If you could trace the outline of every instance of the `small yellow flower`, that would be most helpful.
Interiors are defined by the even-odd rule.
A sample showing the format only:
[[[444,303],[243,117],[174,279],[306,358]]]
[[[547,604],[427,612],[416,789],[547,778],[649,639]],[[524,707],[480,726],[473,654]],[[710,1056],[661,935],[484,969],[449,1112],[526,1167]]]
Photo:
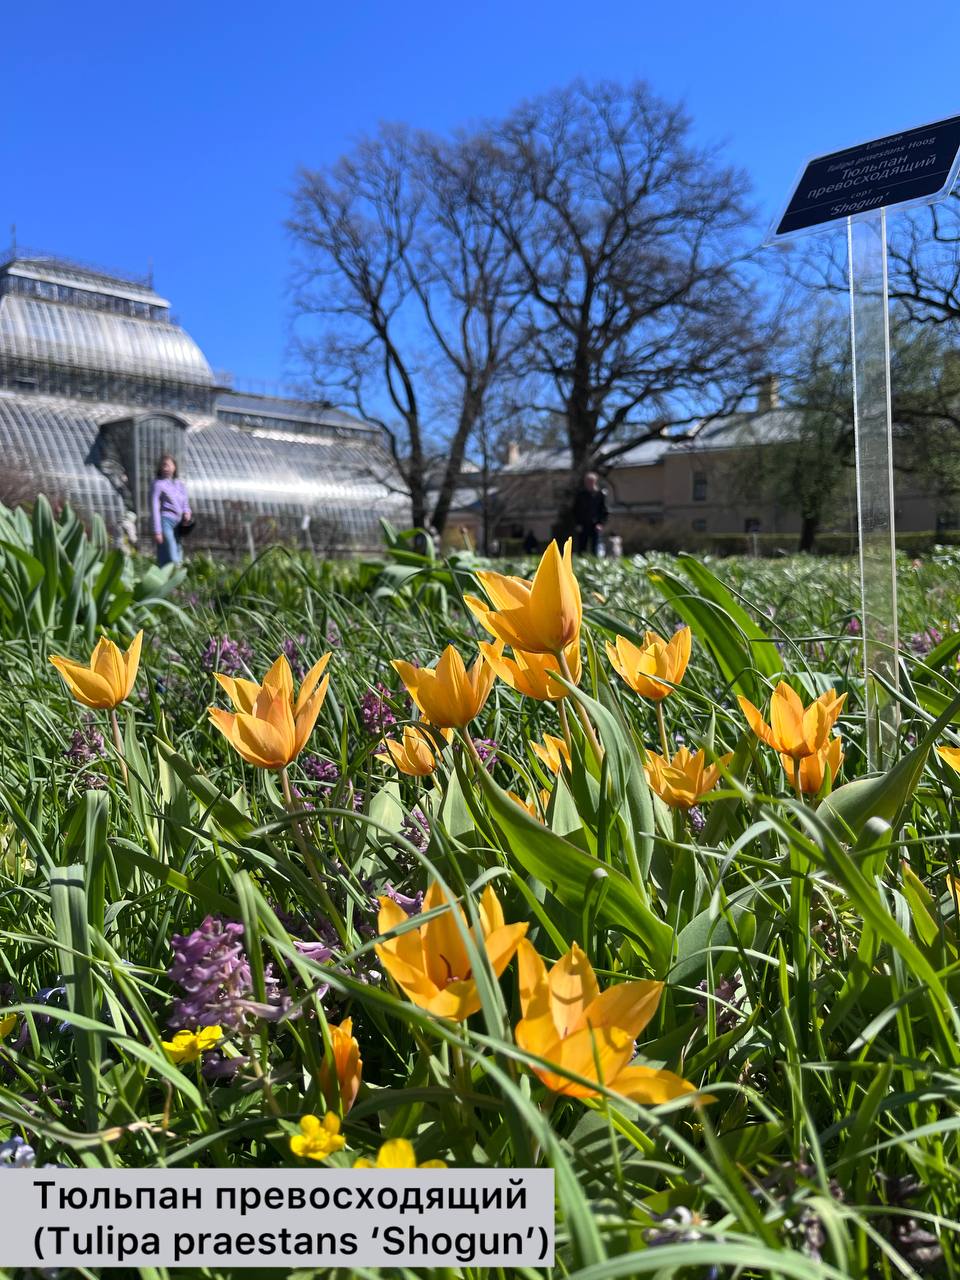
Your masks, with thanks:
[[[215,707],[208,708],[209,718],[247,762],[261,768],[275,770],[283,769],[301,752],[314,728],[328,688],[329,678],[324,672],[331,655],[327,653],[314,665],[303,679],[295,702],[293,694],[293,678],[287,658],[282,654],[266,674],[262,686],[252,681],[216,673],[215,677],[238,710],[234,713]]]
[[[125,654],[107,637],[101,637],[92,653],[88,667],[61,656],[51,656],[50,661],[58,671],[73,696],[84,705],[96,709],[113,710],[130,695],[135,681],[139,665],[143,634],[142,630],[135,636]]]
[[[345,1146],[345,1139],[340,1133],[340,1119],[334,1112],[328,1111],[322,1119],[310,1114],[302,1116],[300,1123],[301,1134],[290,1136],[289,1143],[291,1152],[296,1156],[319,1161],[324,1160]]]
[[[16,1014],[12,1013],[0,1018],[0,1040],[5,1039],[16,1026],[17,1018]]]
[[[484,656],[480,656],[468,671],[459,653],[452,645],[448,645],[434,668],[421,668],[403,660],[394,660],[391,665],[396,669],[413,700],[427,721],[443,728],[463,728],[478,715],[487,700],[495,679],[495,674]]]
[[[213,1049],[223,1037],[222,1028],[218,1025],[199,1028],[195,1033],[185,1029],[177,1032],[171,1042],[160,1042],[169,1060],[175,1063],[191,1063],[197,1061],[203,1053]]]
[[[432,742],[423,730],[417,726],[406,725],[403,729],[402,742],[388,739],[384,742],[387,752],[377,753],[376,758],[386,763],[392,764],[401,772],[410,776],[422,777],[430,774],[436,769],[437,759]]]
[[[617,672],[632,689],[641,696],[658,702],[675,691],[672,687],[680,683],[687,667],[691,651],[691,629],[686,626],[679,629],[668,642],[653,631],[646,631],[643,647],[635,645],[624,636],[618,635],[615,644],[606,643],[606,650],[611,663]]]
[[[581,591],[572,567],[572,540],[567,539],[562,554],[555,540],[546,548],[532,581],[486,572],[477,574],[493,604],[492,608],[472,595],[463,598],[482,626],[497,639],[524,653],[557,654],[578,640],[582,619]]]
[[[697,804],[702,797],[716,785],[720,775],[720,765],[726,766],[732,757],[733,752],[721,757],[717,764],[707,765],[703,749],[691,754],[686,747],[681,747],[671,760],[647,750],[644,766],[650,787],[664,802],[672,807],[688,809]]]
[[[568,769],[572,769],[571,757],[566,742],[561,738],[546,734],[544,738],[544,744],[531,743],[532,750],[549,770],[555,774],[560,774],[561,762],[565,763]]]
[[[356,1169],[405,1169],[428,1168],[447,1168],[446,1162],[439,1160],[429,1160],[418,1165],[413,1145],[405,1138],[390,1139],[380,1147],[375,1162],[362,1158],[357,1159],[352,1166]]]
[[[798,694],[782,680],[774,690],[771,700],[769,726],[763,719],[758,709],[746,697],[738,696],[738,701],[750,727],[760,740],[780,753],[796,760],[815,755],[827,745],[830,733],[842,709],[847,694],[837,696],[832,687],[805,708]]]

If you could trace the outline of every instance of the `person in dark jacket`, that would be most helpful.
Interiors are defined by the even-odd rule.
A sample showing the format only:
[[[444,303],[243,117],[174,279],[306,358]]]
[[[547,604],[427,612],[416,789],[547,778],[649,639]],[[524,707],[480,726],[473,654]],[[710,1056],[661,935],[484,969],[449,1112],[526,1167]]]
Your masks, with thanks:
[[[598,475],[593,472],[589,472],[584,476],[583,485],[576,495],[574,505],[574,521],[577,533],[579,553],[597,554],[600,537],[608,517],[608,511],[604,492],[600,489]]]

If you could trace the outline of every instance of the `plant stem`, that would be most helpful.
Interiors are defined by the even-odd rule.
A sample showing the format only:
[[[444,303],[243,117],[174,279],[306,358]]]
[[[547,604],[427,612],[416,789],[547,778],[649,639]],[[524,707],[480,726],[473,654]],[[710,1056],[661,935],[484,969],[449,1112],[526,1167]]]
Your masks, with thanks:
[[[128,773],[126,764],[122,738],[116,708],[111,708],[110,715],[114,745],[119,758],[122,777],[125,784],[128,782]]]
[[[292,826],[295,841],[316,887],[324,909],[333,924],[344,947],[349,949],[349,942],[345,923],[330,896],[316,863],[300,822],[295,820]],[[280,772],[283,796],[288,813],[293,814],[296,810],[287,768],[285,766]]]
[[[572,758],[572,742],[568,718],[565,703],[566,699],[560,699],[557,704],[562,733],[568,752]]]
[[[657,700],[655,704],[656,715],[658,724],[661,747],[665,761],[669,761],[671,757],[669,747],[665,723],[665,719],[662,700]]]
[[[593,726],[585,709],[579,701],[575,699],[576,709],[584,729],[585,734],[599,765],[603,757],[603,752],[598,740]],[[569,665],[562,650],[556,654],[562,675],[570,682],[574,683]]]

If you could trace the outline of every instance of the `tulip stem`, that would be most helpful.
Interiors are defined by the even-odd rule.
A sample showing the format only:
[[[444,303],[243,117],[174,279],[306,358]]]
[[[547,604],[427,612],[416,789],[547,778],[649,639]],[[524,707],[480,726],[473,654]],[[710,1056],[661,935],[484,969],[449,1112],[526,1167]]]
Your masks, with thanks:
[[[569,754],[572,760],[572,741],[568,718],[565,703],[565,699],[560,699],[557,704],[562,733]]]
[[[671,759],[666,728],[662,699],[655,702],[655,708],[659,731],[660,741],[664,759],[667,763]]]
[[[295,819],[292,826],[295,841],[317,889],[323,907],[334,926],[344,948],[349,950],[349,943],[345,924],[331,898],[314,859],[300,822]],[[287,768],[285,766],[280,772],[283,796],[288,813],[295,814],[295,801],[293,796]]]
[[[128,773],[126,764],[122,738],[116,708],[110,708],[110,716],[114,745],[119,758],[121,772],[124,784],[128,784]]]
[[[585,709],[579,701],[575,699],[577,712],[583,726],[586,737],[592,749],[598,765],[602,760],[603,754],[593,726]],[[569,665],[562,649],[557,654],[558,662],[561,673],[569,682],[574,683]]]

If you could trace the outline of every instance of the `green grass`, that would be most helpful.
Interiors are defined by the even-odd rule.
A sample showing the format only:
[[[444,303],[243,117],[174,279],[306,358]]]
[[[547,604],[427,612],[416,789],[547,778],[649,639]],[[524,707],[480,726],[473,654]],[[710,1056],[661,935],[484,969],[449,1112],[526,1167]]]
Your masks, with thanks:
[[[959,779],[931,749],[930,725],[946,710],[936,743],[958,743],[956,645],[930,643],[960,630],[960,557],[952,551],[901,566],[902,701],[898,756],[912,762],[882,784],[827,804],[793,797],[776,756],[748,734],[734,694],[747,691],[764,702],[781,671],[808,699],[831,685],[849,695],[840,723],[846,756],[838,787],[865,774],[856,576],[845,560],[722,561],[701,569],[673,558],[576,564],[585,603],[583,702],[605,749],[602,771],[589,754],[577,716],[569,717],[580,768],[558,788],[544,827],[503,797],[504,789],[534,795],[547,781],[528,744],[560,730],[554,705],[526,702],[499,683],[471,733],[497,742],[497,763],[481,778],[457,749],[424,785],[374,759],[382,734],[364,724],[363,699],[382,680],[398,722],[410,715],[390,658],[432,663],[448,642],[472,658],[479,634],[460,597],[475,588],[469,557],[439,564],[397,547],[379,565],[318,565],[276,549],[242,571],[195,560],[171,601],[130,598],[112,619],[72,620],[49,583],[43,607],[25,601],[0,616],[0,1008],[19,1017],[0,1049],[0,1140],[18,1134],[36,1148],[38,1163],[111,1167],[296,1167],[288,1142],[302,1114],[324,1109],[318,1085],[326,1022],[351,1016],[363,1057],[363,1090],[343,1125],[348,1147],[331,1165],[373,1156],[386,1137],[409,1137],[420,1160],[509,1168],[547,1162],[557,1170],[557,1278],[771,1276],[960,1276],[958,1132],[960,1125],[960,922],[944,877],[957,873]],[[717,1099],[708,1106],[639,1107],[613,1094],[586,1102],[549,1095],[511,1035],[520,1014],[514,962],[499,983],[481,966],[482,1009],[465,1024],[440,1023],[386,982],[375,954],[375,895],[386,885],[413,896],[436,875],[471,905],[488,882],[549,962],[577,940],[605,986],[626,977],[664,980],[664,998],[637,1046],[641,1061],[679,1072]],[[334,644],[330,691],[311,741],[291,771],[320,883],[311,878],[275,778],[246,766],[207,721],[206,706],[223,702],[206,655],[212,635],[244,642],[258,680],[287,640],[306,666]],[[224,1048],[247,1059],[235,1076],[214,1080],[168,1061],[159,1044],[172,1034],[171,935],[194,930],[208,913],[242,923],[255,1003],[283,988],[283,1018],[248,1017]],[[679,820],[647,791],[639,749],[659,742],[653,708],[631,692],[606,662],[603,640],[652,627],[667,635],[686,616],[695,628],[691,667],[664,707],[670,737],[735,755],[731,775],[702,807],[703,824]],[[125,786],[111,746],[83,765],[66,756],[83,716],[46,660],[55,651],[83,658],[103,623],[119,643],[145,626],[144,660],[134,696],[121,712],[130,778]],[[293,941],[330,941],[328,894],[343,925],[331,962],[309,957]],[[403,820],[417,806],[429,817],[430,843],[420,849]],[[312,779],[316,758],[338,769],[332,785]],[[447,1275],[502,1276],[504,1271],[466,1264]],[[58,559],[47,546],[35,559],[56,575]]]

